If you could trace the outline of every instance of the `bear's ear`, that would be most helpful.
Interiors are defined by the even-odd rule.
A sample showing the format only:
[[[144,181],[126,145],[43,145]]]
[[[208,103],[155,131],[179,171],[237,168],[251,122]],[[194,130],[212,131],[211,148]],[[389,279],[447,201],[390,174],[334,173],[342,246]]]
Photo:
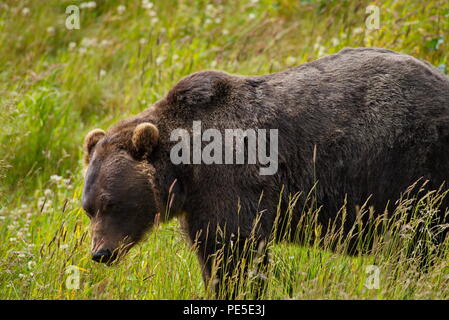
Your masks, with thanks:
[[[151,153],[153,149],[157,146],[159,138],[159,132],[157,128],[154,124],[147,122],[137,125],[133,131],[132,144],[135,149],[140,155],[149,154]]]
[[[98,142],[99,140],[105,136],[105,131],[100,129],[94,129],[87,134],[84,140],[84,144],[83,148],[84,154],[84,164],[87,166],[90,160],[90,156],[95,146]]]
[[[212,104],[222,98],[228,93],[230,85],[229,75],[223,72],[213,71],[203,71],[201,72],[193,73],[180,81],[170,90],[167,96],[167,101],[172,104],[183,104],[191,106],[204,106],[210,104]]]

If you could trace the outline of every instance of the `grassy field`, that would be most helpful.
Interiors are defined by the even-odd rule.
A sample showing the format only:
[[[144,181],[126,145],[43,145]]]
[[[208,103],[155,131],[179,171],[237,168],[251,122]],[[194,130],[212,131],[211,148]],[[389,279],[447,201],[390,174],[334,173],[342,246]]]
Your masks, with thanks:
[[[118,265],[109,268],[90,261],[89,222],[80,205],[83,177],[81,147],[84,135],[94,127],[106,128],[118,120],[140,112],[162,97],[182,76],[204,69],[218,69],[233,73],[252,75],[274,72],[336,52],[345,47],[376,46],[399,51],[427,60],[445,72],[448,65],[449,1],[298,1],[283,0],[149,1],[24,1],[5,0],[0,5],[0,299],[193,299],[212,298],[204,290],[199,266],[195,254],[183,240],[176,221],[163,225],[138,246]],[[412,261],[394,259],[390,250],[380,250],[378,255],[351,257],[319,249],[280,244],[273,246],[268,288],[265,299],[449,299],[449,251],[439,257],[427,273],[418,273]],[[66,28],[66,7],[73,4],[80,6],[80,30]],[[366,9],[372,3],[380,9],[380,29],[366,30]],[[372,288],[367,284],[369,265],[379,266],[379,285]]]

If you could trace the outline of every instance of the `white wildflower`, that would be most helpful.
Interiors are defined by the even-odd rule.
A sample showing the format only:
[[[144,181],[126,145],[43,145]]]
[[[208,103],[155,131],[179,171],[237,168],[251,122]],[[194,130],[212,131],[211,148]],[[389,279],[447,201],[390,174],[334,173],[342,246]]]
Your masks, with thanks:
[[[125,9],[126,11],[126,6],[122,5],[119,5],[117,8],[118,13],[120,14],[124,13]]]
[[[113,43],[111,42],[113,41],[105,39],[100,42],[100,46],[104,47],[109,46]]]
[[[51,26],[50,25],[47,29],[47,33],[51,35],[54,35],[55,33],[55,27]]]
[[[216,16],[217,12],[217,10],[212,4],[208,4],[205,9],[205,11],[206,15],[212,17]]]
[[[296,58],[292,56],[290,56],[286,58],[286,62],[288,65],[292,65],[296,63]]]
[[[358,27],[353,29],[353,34],[357,35],[358,34],[359,34],[363,32],[363,28],[362,27]]]
[[[77,46],[76,42],[70,42],[68,46],[68,47],[71,52],[74,48],[75,50],[76,44]]]
[[[318,58],[319,57],[323,56],[326,52],[326,48],[323,46],[319,46],[318,54]]]
[[[88,2],[84,2],[80,4],[80,7],[81,9],[86,8],[90,9],[95,8],[96,8],[96,2],[94,1],[90,1]]]
[[[163,58],[165,57],[158,57],[156,60],[156,64],[158,65],[162,64],[165,59]]]
[[[23,8],[21,12],[23,16],[28,16],[30,13],[30,9],[26,7],[24,8]]]
[[[51,175],[50,177],[50,181],[54,183],[58,183],[61,182],[62,178],[61,176],[55,175]]]
[[[46,198],[44,197],[40,197],[38,200],[37,204],[38,208],[40,208],[44,205],[45,201]]]
[[[151,2],[147,0],[142,0],[142,8],[146,9],[150,9],[153,8],[154,4]]]
[[[81,46],[88,47],[92,47],[97,45],[97,39],[95,38],[83,38],[81,42]]]
[[[331,41],[333,46],[338,46],[340,44],[340,40],[338,38],[334,37],[331,39]]]

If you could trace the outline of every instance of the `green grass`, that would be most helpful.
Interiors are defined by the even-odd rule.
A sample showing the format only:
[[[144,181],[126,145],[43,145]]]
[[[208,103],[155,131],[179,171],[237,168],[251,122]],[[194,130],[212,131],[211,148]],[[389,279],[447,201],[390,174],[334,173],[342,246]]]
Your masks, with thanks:
[[[96,8],[81,8],[81,30],[66,30],[65,25],[65,7],[82,1],[6,1],[0,3],[0,228],[0,299],[186,299],[207,298],[195,254],[183,240],[176,221],[162,226],[116,266],[108,267],[91,262],[89,253],[90,237],[88,230],[89,221],[80,207],[82,184],[81,144],[84,136],[92,127],[106,128],[116,121],[140,112],[162,97],[182,77],[194,71],[211,68],[242,74],[262,74],[279,71],[338,51],[344,47],[375,46],[400,51],[426,60],[446,71],[449,34],[449,3],[445,1],[292,1],[288,0],[230,1],[154,1],[153,9],[144,9],[140,1],[96,1]],[[425,273],[416,272],[412,261],[394,260],[395,253],[382,248],[375,256],[351,257],[316,248],[279,244],[273,247],[266,298],[273,299],[449,299],[448,251]],[[365,8],[369,3],[380,6],[380,29],[365,32]],[[367,278],[366,267],[373,264],[380,267],[380,289],[367,289],[364,284]],[[66,284],[71,274],[66,272],[69,266],[77,266],[80,276],[79,290],[69,289]],[[122,4],[127,6],[121,14],[117,7]]]

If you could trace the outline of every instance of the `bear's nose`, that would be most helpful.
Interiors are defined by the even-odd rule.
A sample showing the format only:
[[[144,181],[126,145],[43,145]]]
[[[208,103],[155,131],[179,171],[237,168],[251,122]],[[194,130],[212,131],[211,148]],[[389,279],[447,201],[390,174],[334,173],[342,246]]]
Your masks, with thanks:
[[[101,262],[105,263],[110,262],[112,256],[112,252],[108,249],[102,249],[92,254],[92,260],[96,261],[97,262]]]

